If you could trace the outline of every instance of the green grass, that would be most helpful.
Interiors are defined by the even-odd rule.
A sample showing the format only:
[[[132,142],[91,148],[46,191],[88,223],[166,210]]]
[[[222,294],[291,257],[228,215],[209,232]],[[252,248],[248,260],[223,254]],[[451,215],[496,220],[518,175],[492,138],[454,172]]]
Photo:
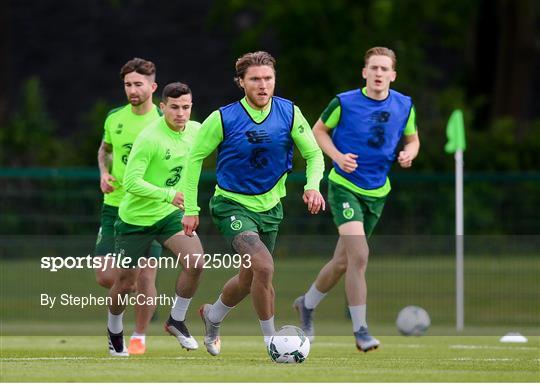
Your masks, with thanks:
[[[524,344],[503,344],[495,337],[383,337],[381,349],[366,354],[356,351],[352,337],[319,337],[313,345],[308,359],[303,364],[274,364],[267,355],[261,337],[224,337],[222,355],[212,358],[204,349],[188,352],[181,350],[172,337],[149,337],[148,342],[148,352],[143,356],[124,358],[113,358],[108,356],[105,337],[86,336],[66,337],[13,336],[2,338],[1,371],[1,381],[6,382],[227,382],[483,382],[540,382],[540,337],[534,337]]]
[[[228,317],[222,328],[224,338],[222,355],[213,358],[203,350],[187,352],[180,349],[173,338],[163,336],[162,325],[170,309],[159,307],[158,322],[151,323],[148,333],[148,353],[141,357],[113,358],[108,356],[105,335],[107,308],[91,306],[84,309],[66,306],[48,309],[39,305],[40,294],[106,295],[106,291],[96,285],[92,271],[85,269],[52,273],[40,269],[38,260],[1,260],[0,271],[1,358],[0,381],[67,382],[261,382],[540,382],[540,264],[538,258],[513,256],[503,257],[468,257],[465,264],[465,331],[455,332],[454,260],[450,257],[431,256],[427,257],[371,258],[368,272],[368,318],[371,332],[383,341],[380,349],[366,354],[357,351],[352,338],[350,321],[346,317],[346,305],[342,281],[317,308],[316,327],[319,335],[306,362],[299,365],[273,364],[265,352],[257,320],[250,299],[243,301]],[[277,258],[274,282],[276,293],[276,326],[297,322],[297,316],[291,306],[293,300],[310,286],[325,258]],[[202,326],[196,313],[200,304],[214,301],[222,285],[236,271],[220,269],[206,271],[188,314],[189,329],[200,337]],[[414,303],[426,308],[433,320],[428,335],[420,338],[399,337],[394,324],[395,317],[401,308]],[[158,271],[158,293],[171,294],[178,271],[167,269]],[[503,344],[497,340],[508,331],[518,331],[530,338],[527,344]],[[133,331],[133,309],[129,308],[124,318],[126,335]]]
[[[105,296],[108,291],[96,285],[93,271],[87,269],[50,272],[39,268],[39,260],[9,260],[0,262],[0,313],[2,317],[2,335],[40,335],[100,335],[100,329],[81,327],[88,322],[103,323],[106,312],[106,307],[89,306],[84,309],[67,306],[57,306],[52,309],[40,306],[40,294],[58,295],[65,293],[84,296],[90,294]],[[465,315],[466,333],[479,335],[498,334],[513,330],[534,329],[533,335],[540,335],[540,259],[536,257],[509,256],[501,257],[468,256],[465,265]],[[367,273],[368,289],[368,320],[371,325],[391,328],[394,335],[393,323],[400,309],[412,304],[424,307],[432,318],[432,333],[450,335],[455,324],[455,262],[453,258],[441,256],[419,257],[373,257],[370,261]],[[310,258],[282,258],[276,260],[274,282],[276,294],[276,324],[296,323],[296,315],[291,306],[294,299],[307,290],[326,260],[317,256]],[[346,304],[342,280],[329,294],[317,310],[320,333],[326,335],[349,335],[350,324],[346,318]],[[205,270],[187,318],[197,317],[196,312],[201,303],[214,302],[224,283],[237,272],[233,269]],[[257,335],[258,327],[251,302],[248,298],[228,318],[228,325],[240,325],[237,330],[228,331],[229,335]],[[157,280],[158,294],[172,295],[178,271],[171,269],[163,269],[158,272]],[[132,319],[133,309],[127,309],[126,323]],[[391,335],[388,330],[377,330],[378,335]],[[162,306],[158,312],[164,316],[169,310]],[[35,328],[30,324],[40,324]]]

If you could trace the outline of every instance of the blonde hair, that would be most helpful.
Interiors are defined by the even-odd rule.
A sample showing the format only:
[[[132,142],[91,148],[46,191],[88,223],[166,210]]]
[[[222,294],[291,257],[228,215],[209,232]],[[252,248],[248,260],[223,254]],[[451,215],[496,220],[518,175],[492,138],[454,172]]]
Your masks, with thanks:
[[[396,56],[393,50],[390,49],[386,47],[373,47],[366,51],[365,57],[364,57],[366,67],[370,57],[377,55],[378,56],[385,56],[389,57],[392,61],[392,69],[395,70],[396,66]]]

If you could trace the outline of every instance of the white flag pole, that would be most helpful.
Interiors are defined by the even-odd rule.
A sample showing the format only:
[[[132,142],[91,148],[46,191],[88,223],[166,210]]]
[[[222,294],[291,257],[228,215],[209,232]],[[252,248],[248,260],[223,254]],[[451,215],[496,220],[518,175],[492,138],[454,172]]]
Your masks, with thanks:
[[[459,149],[455,152],[455,178],[456,216],[455,221],[456,219],[456,328],[458,331],[462,331],[464,327],[464,228],[463,191],[463,150]]]

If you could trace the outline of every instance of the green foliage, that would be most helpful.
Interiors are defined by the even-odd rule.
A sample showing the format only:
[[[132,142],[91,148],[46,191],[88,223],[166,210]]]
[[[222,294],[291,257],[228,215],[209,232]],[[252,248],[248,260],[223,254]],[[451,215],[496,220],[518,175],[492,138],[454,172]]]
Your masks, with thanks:
[[[291,98],[301,106],[308,119],[313,123],[332,96],[339,91],[356,87],[362,83],[361,72],[365,50],[375,45],[385,45],[393,48],[397,53],[399,74],[396,88],[411,94],[415,100],[434,86],[434,82],[445,80],[443,70],[431,65],[430,48],[441,46],[442,36],[444,49],[454,51],[457,56],[461,52],[477,1],[441,1],[428,3],[418,0],[399,1],[375,0],[360,3],[355,1],[340,0],[331,2],[320,0],[302,0],[284,5],[279,2],[254,2],[238,0],[230,3],[218,3],[214,10],[214,20],[232,20],[236,30],[234,49],[236,56],[251,50],[267,49],[277,54],[278,89],[283,96]],[[275,37],[276,42],[268,42],[268,36]],[[422,105],[420,116],[427,113]],[[463,75],[457,72],[456,79]],[[429,99],[430,104],[438,99]],[[276,50],[270,49],[277,44]]]
[[[23,84],[18,108],[12,115],[5,128],[0,131],[0,143],[5,152],[0,154],[1,164],[11,166],[53,166],[62,164],[69,149],[62,145],[62,140],[57,133],[56,123],[49,117],[46,108],[46,97],[42,90],[40,80],[35,77],[30,77]]]
[[[234,59],[245,52],[266,49],[277,57],[278,94],[293,100],[299,105],[309,122],[313,124],[335,93],[363,85],[361,74],[365,49],[377,45],[385,45],[394,49],[397,55],[398,78],[393,87],[413,97],[417,113],[417,120],[422,146],[414,167],[414,171],[452,171],[454,159],[443,152],[446,124],[451,112],[460,107],[464,112],[468,148],[465,155],[466,170],[537,170],[540,162],[540,120],[520,122],[505,117],[495,120],[479,118],[479,111],[491,110],[489,92],[471,91],[473,61],[479,53],[474,37],[480,15],[487,3],[479,0],[442,0],[431,2],[420,0],[368,0],[360,2],[352,0],[299,0],[288,2],[234,0],[213,2],[209,25],[225,33],[223,39],[232,40],[231,68]],[[93,106],[88,105],[86,115],[74,117],[73,128],[61,127],[47,111],[47,97],[62,98],[62,95],[46,95],[39,78],[31,77],[23,83],[6,123],[0,125],[0,160],[4,166],[95,166],[96,152],[100,142],[106,113],[112,107],[107,100],[97,100]],[[140,3],[132,0],[107,0],[108,7],[116,9]],[[295,162],[295,168],[303,169],[304,161]],[[214,166],[213,160],[205,163],[206,170]],[[205,116],[192,116],[201,122]]]
[[[84,115],[82,120],[84,129],[75,132],[71,139],[72,142],[77,144],[77,160],[75,164],[79,165],[92,166],[97,167],[97,152],[103,137],[104,130],[103,125],[108,112],[114,107],[111,104],[104,100],[101,99],[96,101],[92,108]]]
[[[216,4],[213,14],[214,22],[226,19],[233,21],[227,24],[227,32],[234,35],[234,55],[238,56],[248,51],[266,49],[277,57],[278,93],[295,101],[312,124],[333,96],[340,91],[357,87],[362,84],[361,71],[365,49],[377,45],[386,45],[394,49],[397,55],[398,78],[393,87],[412,96],[417,110],[417,119],[422,145],[419,157],[415,163],[415,170],[452,171],[454,166],[453,159],[442,151],[447,138],[445,131],[448,118],[454,109],[461,108],[464,112],[468,148],[465,155],[467,170],[537,170],[540,156],[540,121],[531,122],[524,138],[519,138],[517,123],[509,118],[482,122],[482,127],[472,126],[477,111],[486,107],[488,101],[483,94],[468,95],[469,59],[472,47],[471,32],[481,8],[480,1],[458,1],[444,0],[433,2],[417,0],[374,0],[363,2],[340,0],[329,2],[321,0],[299,0],[285,5],[279,2],[252,2],[245,0]],[[454,61],[446,64],[437,59],[438,52]]]
[[[540,119],[531,122],[530,127],[525,136],[520,140],[521,146],[521,150],[519,154],[520,165],[522,169],[531,170],[538,170],[540,163]]]
[[[499,171],[522,170],[537,170],[540,159],[540,121],[535,121],[531,123],[531,128],[525,137],[521,138],[517,137],[517,124],[514,119],[507,117],[493,121],[493,124],[483,131],[475,130],[469,126],[467,132],[468,149],[465,154],[468,170],[482,170]]]
[[[62,135],[59,131],[57,122],[49,116],[46,106],[47,96],[44,92],[39,78],[31,77],[24,81],[20,94],[19,108],[13,112],[5,127],[0,130],[0,146],[3,150],[0,154],[0,161],[4,166],[17,167],[39,167],[96,166],[97,150],[103,134],[103,123],[108,111],[112,108],[111,104],[103,100],[98,100],[94,105],[82,118],[83,130],[74,129],[68,133]],[[76,120],[73,124],[77,126]]]

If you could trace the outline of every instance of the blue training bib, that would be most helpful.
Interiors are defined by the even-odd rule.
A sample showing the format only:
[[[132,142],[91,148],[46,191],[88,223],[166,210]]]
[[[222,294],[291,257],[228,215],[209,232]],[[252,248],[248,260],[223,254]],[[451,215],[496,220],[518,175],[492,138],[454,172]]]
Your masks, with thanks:
[[[270,191],[277,183],[283,175],[291,170],[293,154],[293,141],[291,135],[291,131],[294,119],[294,104],[288,100],[273,96],[271,110],[268,116],[261,123],[256,123],[239,101],[219,109],[221,116],[223,128],[223,140],[218,149],[217,164],[217,181],[220,188],[224,190],[247,195],[258,195]]]
[[[347,173],[340,169],[336,162],[333,163],[336,172],[362,189],[375,189],[384,185],[392,164],[396,158],[396,150],[407,123],[412,106],[411,98],[391,89],[387,98],[381,101],[372,99],[364,95],[360,89],[337,94],[341,107],[341,116],[338,124],[333,131],[332,135],[333,143],[341,153],[352,153],[358,155],[357,161],[358,165],[357,169],[351,173]]]

